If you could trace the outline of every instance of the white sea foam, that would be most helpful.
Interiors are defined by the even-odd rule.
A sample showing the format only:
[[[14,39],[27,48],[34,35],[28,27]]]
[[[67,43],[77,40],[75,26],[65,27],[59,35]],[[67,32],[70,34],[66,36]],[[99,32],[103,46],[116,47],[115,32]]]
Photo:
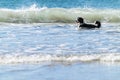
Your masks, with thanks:
[[[51,55],[45,54],[47,55],[43,54],[45,55],[40,54],[28,55],[0,55],[0,64],[33,64],[43,62],[72,62],[70,63],[77,62],[101,62],[99,63],[107,62],[105,63],[109,62],[113,62],[111,63],[116,62],[120,62],[120,54],[110,54],[106,53],[108,54],[93,54],[77,55]]]
[[[94,22],[95,20],[99,20],[103,22],[120,22],[120,10],[118,9],[115,10],[111,9],[96,9],[84,8],[86,9],[82,8],[68,8],[70,9],[64,8],[49,8],[45,7],[41,8],[37,8],[36,5],[34,5],[29,8],[16,9],[16,10],[11,9],[7,9],[1,8],[0,11],[0,22],[9,23],[54,23],[58,22],[65,23],[71,23],[75,22],[76,18],[79,16],[83,17],[89,22]]]

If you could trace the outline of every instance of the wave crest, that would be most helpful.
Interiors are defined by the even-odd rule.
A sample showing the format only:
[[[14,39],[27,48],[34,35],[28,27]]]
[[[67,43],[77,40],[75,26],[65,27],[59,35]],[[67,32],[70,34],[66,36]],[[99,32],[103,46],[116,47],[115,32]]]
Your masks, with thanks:
[[[74,23],[77,17],[80,16],[85,18],[87,22],[93,22],[97,20],[104,22],[120,22],[120,10],[104,9],[105,10],[98,9],[82,8],[84,9],[77,8],[73,8],[69,9],[65,8],[49,8],[45,7],[41,8],[38,8],[34,5],[29,8],[25,9],[26,8],[14,10],[10,9],[0,9],[0,22],[9,23],[59,23],[57,22],[64,23]]]

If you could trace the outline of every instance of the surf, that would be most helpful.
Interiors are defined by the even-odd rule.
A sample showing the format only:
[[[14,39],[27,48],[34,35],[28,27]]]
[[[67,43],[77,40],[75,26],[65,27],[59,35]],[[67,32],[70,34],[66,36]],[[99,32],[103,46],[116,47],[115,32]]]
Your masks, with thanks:
[[[49,8],[45,7],[39,8],[34,5],[28,8],[16,9],[12,9],[0,8],[0,22],[3,23],[22,23],[26,24],[31,23],[75,23],[75,21],[78,16],[83,17],[84,17],[87,22],[91,22],[91,23],[97,20],[101,21],[101,22],[118,23],[120,22],[120,10],[118,9],[112,10],[114,9],[101,9],[85,8]]]
[[[57,55],[53,54],[55,55],[45,54],[40,54],[24,55],[12,55],[8,54],[4,55],[0,55],[0,64],[34,64],[44,62],[70,62],[68,63],[82,62],[86,63],[91,62],[106,63],[117,63],[115,62],[119,63],[120,61],[120,54],[118,53],[114,53],[116,54],[112,53],[108,54],[110,53],[104,53],[102,54],[82,54],[76,55],[78,54],[71,55],[73,54],[65,55],[61,54]]]

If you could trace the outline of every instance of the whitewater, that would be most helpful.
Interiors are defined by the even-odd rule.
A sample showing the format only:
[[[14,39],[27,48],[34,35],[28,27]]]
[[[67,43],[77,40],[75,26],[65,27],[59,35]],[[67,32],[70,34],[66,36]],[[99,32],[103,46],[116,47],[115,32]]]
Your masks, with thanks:
[[[22,23],[26,24],[33,23],[75,23],[75,21],[78,16],[83,17],[85,18],[87,22],[91,22],[92,23],[97,20],[101,21],[101,22],[118,23],[120,22],[120,11],[119,9],[113,10],[115,9],[103,9],[87,8],[48,8],[46,7],[38,8],[35,4],[33,5],[32,6],[28,8],[14,9],[10,9],[0,8],[0,22],[7,23]]]
[[[0,3],[0,80],[119,80],[120,78],[119,73],[120,75],[120,4],[120,0],[1,0]],[[102,25],[100,29],[82,29],[78,28],[79,24],[76,23],[77,17],[83,17],[86,23],[93,24],[96,20],[100,21]]]
[[[14,9],[0,8],[0,24],[1,30],[0,28],[1,39],[0,44],[1,42],[0,53],[0,64],[16,64],[31,63],[31,64],[43,62],[49,62],[53,61],[58,62],[108,62],[118,62],[120,61],[119,54],[119,43],[120,43],[119,39],[119,35],[120,29],[119,31],[120,14],[120,10],[118,9],[107,9],[85,8],[57,8],[59,7],[53,8],[43,7],[39,8],[35,3],[31,6],[26,8]],[[102,22],[102,28],[88,31],[86,30],[79,30],[77,26],[79,26],[75,23],[77,16],[84,17],[86,22],[91,23],[95,22],[94,21],[98,20]],[[96,39],[94,38],[92,37],[96,37]],[[89,36],[87,35],[90,34]],[[72,40],[71,38],[72,35]]]
[[[105,53],[107,54],[98,54],[90,55],[92,54],[81,55],[83,54],[79,55],[71,55],[73,54],[69,55],[45,55],[41,54],[37,55],[39,54],[29,55],[25,56],[27,55],[1,55],[0,58],[0,64],[37,64],[49,62],[53,63],[51,62],[55,62],[58,63],[56,62],[63,63],[73,63],[78,62],[76,63],[80,62],[78,63],[82,62],[86,63],[90,62],[88,63],[92,62],[91,63],[93,62],[98,63],[115,63],[113,64],[118,63],[120,62],[120,55],[119,53],[117,54]]]

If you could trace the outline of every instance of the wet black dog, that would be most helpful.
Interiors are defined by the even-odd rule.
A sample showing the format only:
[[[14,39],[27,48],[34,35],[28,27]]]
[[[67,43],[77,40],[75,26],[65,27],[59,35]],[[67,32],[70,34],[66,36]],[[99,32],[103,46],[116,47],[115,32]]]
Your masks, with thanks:
[[[89,29],[96,28],[100,28],[101,26],[101,22],[100,21],[96,21],[95,24],[89,24],[85,23],[83,18],[82,17],[78,17],[76,22],[79,23],[80,23],[79,28],[84,28]]]

